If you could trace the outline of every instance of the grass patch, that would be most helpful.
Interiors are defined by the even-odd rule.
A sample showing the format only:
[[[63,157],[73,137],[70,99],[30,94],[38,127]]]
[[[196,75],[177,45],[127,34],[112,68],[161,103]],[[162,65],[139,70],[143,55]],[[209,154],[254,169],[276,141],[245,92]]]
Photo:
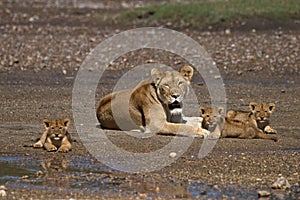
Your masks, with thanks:
[[[221,1],[223,0],[211,2],[204,1],[198,2],[200,1],[178,3],[154,4],[139,8],[132,9],[120,14],[116,17],[117,20],[126,21],[138,20],[149,23],[156,21],[162,21],[171,22],[172,24],[181,26],[185,24],[194,27],[202,27],[243,17],[251,17],[266,18],[271,20],[280,21],[291,19],[300,19],[300,5],[299,0],[235,0]]]

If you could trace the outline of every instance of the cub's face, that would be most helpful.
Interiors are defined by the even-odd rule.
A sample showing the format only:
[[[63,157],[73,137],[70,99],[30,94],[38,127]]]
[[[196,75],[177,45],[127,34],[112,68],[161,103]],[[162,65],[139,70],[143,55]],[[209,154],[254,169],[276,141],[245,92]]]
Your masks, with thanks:
[[[217,108],[205,107],[200,107],[200,116],[203,118],[202,123],[202,128],[203,128],[208,130],[210,126],[214,126],[216,122],[222,121],[222,115],[224,111],[225,110],[221,107]]]
[[[180,72],[172,71],[161,72],[161,71],[157,69],[152,69],[151,74],[153,79],[153,83],[154,83],[157,89],[157,94],[159,98],[163,103],[167,105],[170,110],[177,109],[181,109],[182,107],[182,102],[189,90],[189,86],[193,73],[193,68],[189,66],[182,67]]]
[[[61,141],[66,135],[67,129],[69,126],[70,120],[67,118],[59,120],[50,120],[46,119],[43,121],[45,129],[49,132],[47,132],[47,137],[54,141]]]
[[[275,105],[274,103],[262,104],[264,103],[259,104],[252,102],[251,102],[249,106],[252,113],[256,121],[261,123],[266,122],[269,120],[270,116],[274,110],[275,109]]]

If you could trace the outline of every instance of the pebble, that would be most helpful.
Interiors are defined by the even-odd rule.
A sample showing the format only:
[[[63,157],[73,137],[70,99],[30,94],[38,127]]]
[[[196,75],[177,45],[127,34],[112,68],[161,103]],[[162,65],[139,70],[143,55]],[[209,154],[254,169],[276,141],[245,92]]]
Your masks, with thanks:
[[[173,158],[176,157],[177,153],[175,152],[171,152],[169,155],[169,157]]]
[[[265,190],[258,190],[257,193],[259,198],[268,197],[270,196],[270,192]]]
[[[226,29],[225,32],[226,36],[227,35],[231,34],[231,30],[230,29]]]
[[[291,188],[291,186],[288,181],[285,177],[280,177],[272,184],[272,188],[275,189],[287,189]]]
[[[5,190],[0,190],[0,197],[6,197],[7,195]]]

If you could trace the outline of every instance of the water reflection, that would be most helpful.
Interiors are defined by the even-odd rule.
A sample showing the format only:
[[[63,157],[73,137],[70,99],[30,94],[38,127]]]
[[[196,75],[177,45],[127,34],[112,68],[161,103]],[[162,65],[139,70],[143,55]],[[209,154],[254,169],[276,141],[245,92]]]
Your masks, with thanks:
[[[49,187],[53,186],[58,187],[69,188],[70,184],[70,177],[66,175],[66,171],[68,167],[71,159],[60,155],[55,154],[50,157],[46,158],[41,161],[41,165],[43,169],[44,170],[36,172],[36,176],[42,178],[43,181],[43,185]]]

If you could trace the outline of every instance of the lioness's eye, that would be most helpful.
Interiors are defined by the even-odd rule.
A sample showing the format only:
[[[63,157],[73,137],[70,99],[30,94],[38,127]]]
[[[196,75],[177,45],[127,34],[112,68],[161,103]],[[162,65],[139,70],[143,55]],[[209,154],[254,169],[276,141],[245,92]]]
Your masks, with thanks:
[[[182,85],[183,83],[183,81],[179,81],[178,84],[178,85]]]
[[[169,88],[169,85],[168,84],[164,84],[162,85]]]

